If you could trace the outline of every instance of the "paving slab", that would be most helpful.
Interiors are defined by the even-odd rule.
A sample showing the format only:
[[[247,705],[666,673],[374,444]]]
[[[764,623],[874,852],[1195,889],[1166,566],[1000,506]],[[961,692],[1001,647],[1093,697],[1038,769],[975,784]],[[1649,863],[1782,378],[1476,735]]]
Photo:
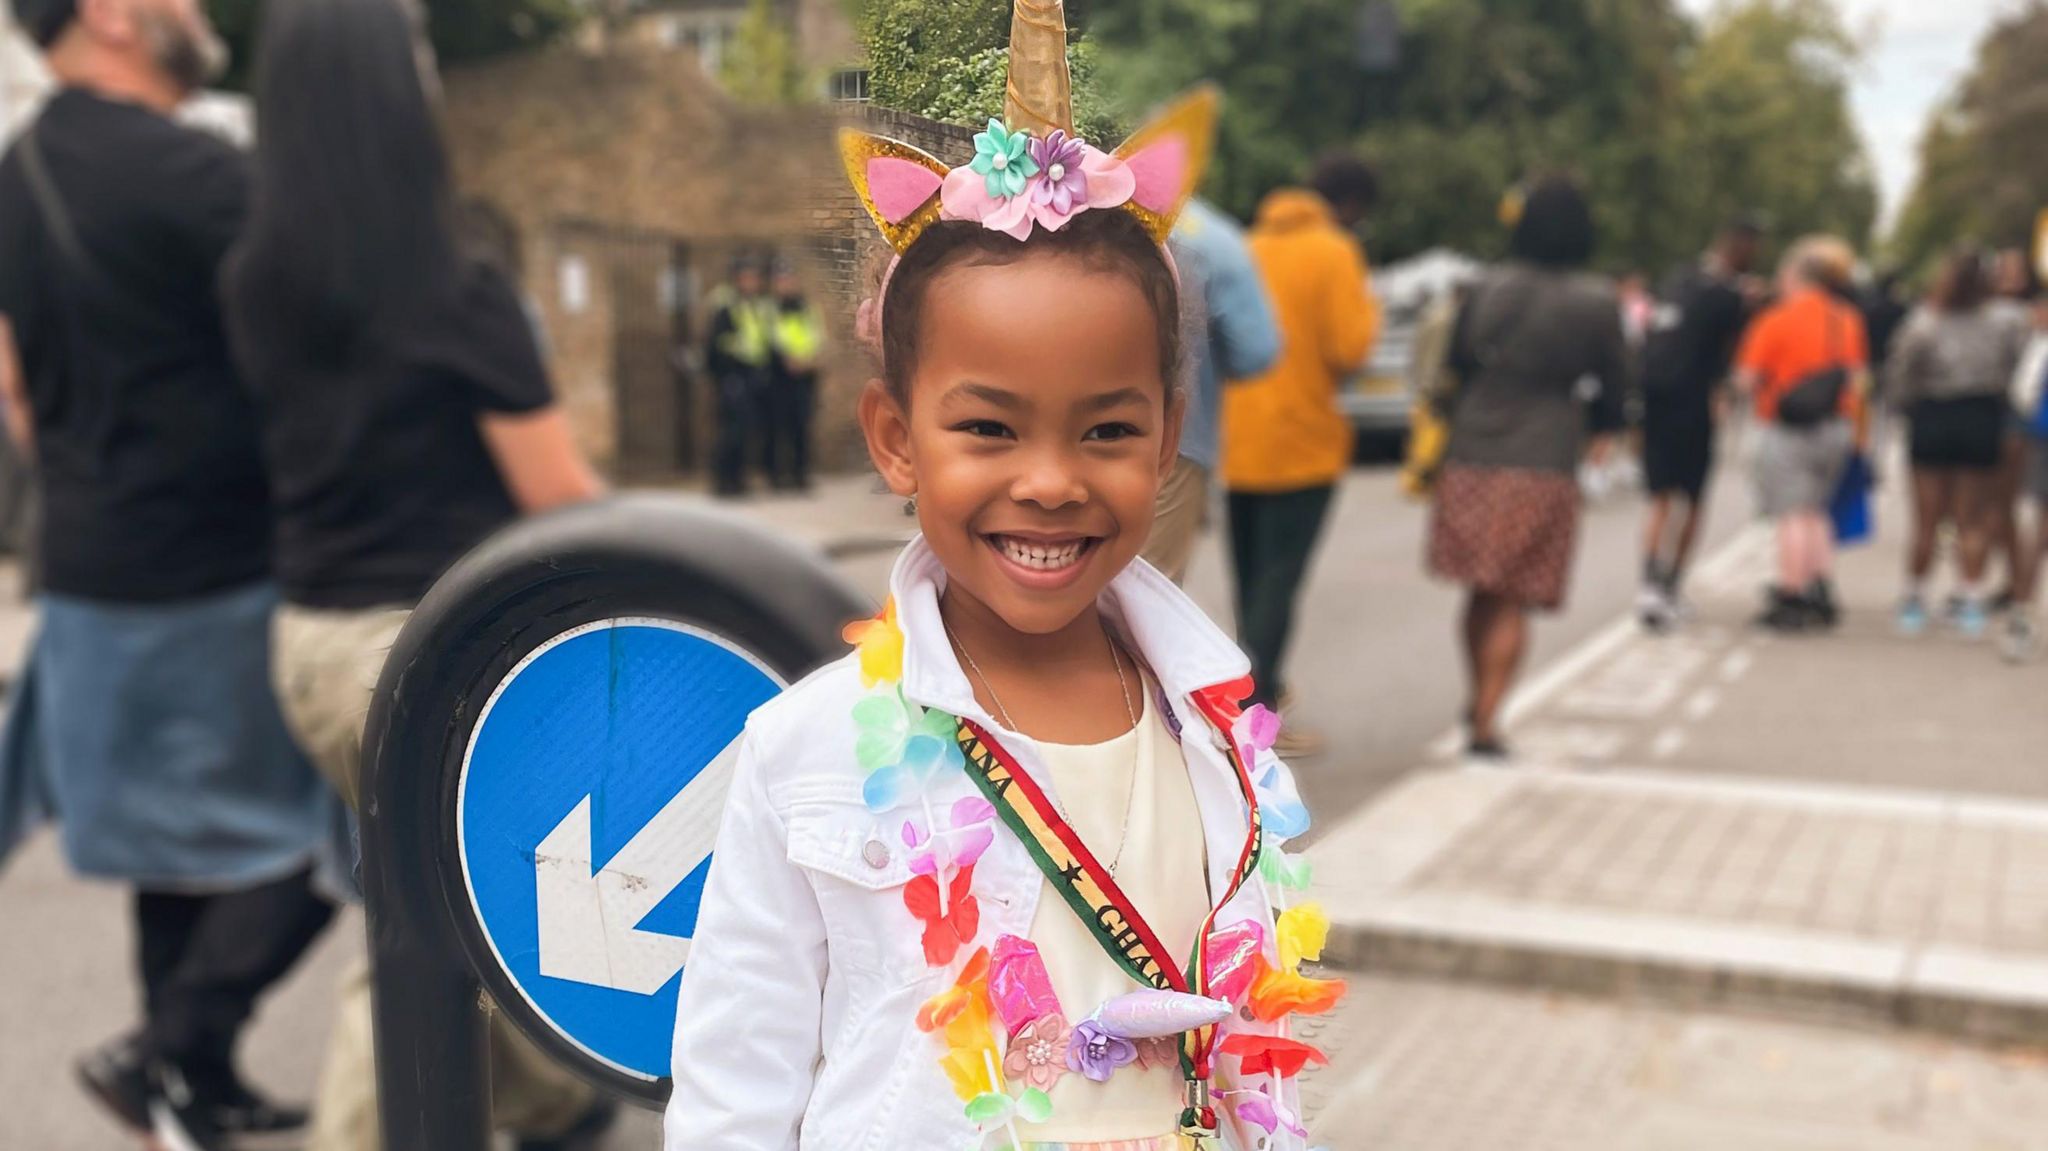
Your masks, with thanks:
[[[1333,1036],[1331,1070],[1303,1084],[1312,1140],[1334,1151],[1938,1151],[2041,1151],[2048,1148],[2048,1057],[2033,1053],[1990,1052],[1922,1035],[1783,1022],[1724,1013],[1691,1013],[1527,991],[1370,976],[1354,979],[1350,998],[1324,1026]]]
[[[1599,994],[1643,996],[1689,1005],[1743,1005],[1827,1018],[1893,1023],[1987,1041],[2048,1044],[2048,834],[2048,805],[1929,793],[1724,779],[1663,772],[1448,769],[1415,775],[1316,844],[1321,898],[1334,923],[1327,962],[1351,970],[1459,977]]]

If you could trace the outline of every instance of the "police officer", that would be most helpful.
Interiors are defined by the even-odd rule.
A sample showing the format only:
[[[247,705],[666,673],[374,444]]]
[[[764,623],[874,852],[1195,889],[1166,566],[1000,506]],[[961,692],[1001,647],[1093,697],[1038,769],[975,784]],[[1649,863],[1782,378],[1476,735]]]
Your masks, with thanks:
[[[778,261],[773,277],[774,307],[771,331],[771,374],[768,398],[768,424],[765,436],[765,464],[771,483],[778,488],[805,490],[810,486],[810,429],[816,402],[819,357],[823,347],[823,322],[816,308],[807,301],[793,267]]]
[[[773,355],[774,303],[763,294],[764,278],[760,261],[744,256],[733,264],[730,280],[712,295],[713,312],[705,362],[715,390],[717,427],[714,454],[714,488],[720,496],[745,495],[748,450],[767,425],[765,408]]]

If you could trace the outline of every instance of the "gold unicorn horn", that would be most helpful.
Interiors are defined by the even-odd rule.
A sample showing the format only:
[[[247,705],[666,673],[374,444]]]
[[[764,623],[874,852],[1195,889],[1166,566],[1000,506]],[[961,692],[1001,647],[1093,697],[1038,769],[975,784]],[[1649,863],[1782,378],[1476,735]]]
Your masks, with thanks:
[[[1071,83],[1066,52],[1067,34],[1062,0],[1014,0],[1005,111],[1006,127],[1012,131],[1022,130],[1042,139],[1055,129],[1073,133]]]

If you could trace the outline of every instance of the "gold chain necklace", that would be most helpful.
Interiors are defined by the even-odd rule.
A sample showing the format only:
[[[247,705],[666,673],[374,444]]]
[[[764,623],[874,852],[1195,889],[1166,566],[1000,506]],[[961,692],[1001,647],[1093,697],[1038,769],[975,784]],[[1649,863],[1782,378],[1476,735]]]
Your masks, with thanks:
[[[1007,730],[1021,732],[987,677],[966,647],[942,618],[942,624],[951,643],[988,694]],[[1134,739],[1134,750],[1130,781],[1117,842],[1116,854],[1107,868],[1113,877],[1117,874],[1127,841],[1130,821],[1134,808],[1138,767],[1138,740]],[[1108,641],[1128,717],[1135,735],[1139,723],[1117,644],[1105,629],[1105,637]],[[1055,795],[1052,800],[1055,810],[1072,825],[1071,816]]]

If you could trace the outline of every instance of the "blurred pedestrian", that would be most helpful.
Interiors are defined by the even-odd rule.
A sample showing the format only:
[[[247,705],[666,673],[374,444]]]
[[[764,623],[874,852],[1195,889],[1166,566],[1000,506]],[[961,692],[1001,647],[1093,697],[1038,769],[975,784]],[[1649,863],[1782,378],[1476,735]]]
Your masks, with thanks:
[[[1207,523],[1220,445],[1220,422],[1226,382],[1254,377],[1270,370],[1280,353],[1280,337],[1264,285],[1238,224],[1206,200],[1190,199],[1171,236],[1170,247],[1182,277],[1184,299],[1199,301],[1202,324],[1197,338],[1189,340],[1190,389],[1175,468],[1162,484],[1157,511],[1143,557],[1177,583],[1183,579],[1195,545]]]
[[[1526,652],[1530,610],[1557,611],[1565,601],[1582,503],[1577,470],[1602,440],[1621,429],[1629,360],[1615,287],[1585,270],[1595,248],[1595,225],[1585,194],[1568,178],[1549,176],[1510,200],[1510,258],[1475,287],[1454,328],[1449,361],[1459,384],[1450,408],[1451,436],[1439,479],[1427,546],[1431,572],[1468,589],[1461,632],[1470,685],[1468,754],[1479,761],[1502,762],[1508,755],[1499,725],[1500,711]],[[1589,377],[1599,384],[1588,408],[1580,383]]]
[[[212,1151],[229,1137],[301,1126],[304,1112],[263,1101],[237,1075],[232,1051],[260,996],[294,965],[332,916],[332,905],[313,889],[313,866],[333,825],[332,797],[290,739],[270,687],[268,640],[277,590],[271,579],[269,507],[252,407],[227,353],[214,287],[221,260],[244,220],[248,189],[246,159],[222,141],[174,122],[173,110],[225,67],[225,48],[193,0],[14,0],[17,19],[42,51],[59,88],[0,165],[0,312],[19,361],[0,370],[20,448],[36,462],[42,485],[40,628],[22,681],[11,694],[0,768],[0,798],[33,796],[60,820],[68,861],[80,873],[133,885],[144,1025],[82,1059],[77,1071],[93,1098],[138,1135],[181,1150]],[[26,827],[25,811],[0,811],[0,857]]]
[[[1271,371],[1228,389],[1223,404],[1223,468],[1235,571],[1238,639],[1252,659],[1259,703],[1282,709],[1287,696],[1283,665],[1299,594],[1339,480],[1351,461],[1353,429],[1336,401],[1340,382],[1366,362],[1380,329],[1380,310],[1371,288],[1364,250],[1354,233],[1377,198],[1377,180],[1371,168],[1355,156],[1334,154],[1319,162],[1306,188],[1282,188],[1266,196],[1259,209],[1248,241],[1282,331],[1281,356]],[[1312,754],[1319,740],[1296,722],[1281,734],[1284,753]]]
[[[705,362],[715,393],[714,491],[720,496],[733,497],[746,494],[748,465],[766,439],[765,399],[772,365],[775,313],[773,302],[764,295],[765,280],[762,265],[756,257],[746,256],[734,260],[729,280],[712,294],[713,313],[706,342]]]
[[[358,800],[364,721],[383,660],[411,610],[439,575],[466,551],[518,516],[590,498],[601,490],[552,394],[531,325],[513,284],[494,264],[460,249],[419,11],[403,0],[289,0],[267,9],[257,64],[258,141],[254,212],[228,263],[223,289],[233,346],[255,396],[276,514],[275,562],[286,600],[276,619],[274,674],[287,721],[325,775],[352,803]],[[611,1112],[576,1077],[554,1066],[493,1015],[494,1117],[529,1149],[563,1147],[608,1122]],[[379,1146],[367,966],[360,963],[343,984],[308,1151],[372,1151]]]
[[[1752,401],[1757,422],[1756,482],[1762,514],[1776,525],[1777,572],[1760,625],[1786,632],[1833,628],[1840,615],[1831,583],[1834,546],[1829,511],[1843,474],[1861,436],[1869,378],[1866,333],[1860,313],[1841,298],[1850,288],[1855,255],[1845,242],[1832,237],[1810,237],[1797,242],[1781,263],[1779,300],[1751,324],[1737,357],[1737,389]]]
[[[2015,604],[2023,560],[2019,515],[2028,464],[2028,434],[2016,416],[2008,423],[1992,495],[1993,511],[1990,552],[1992,565],[2003,561],[2007,581],[2003,589],[1991,598],[1990,609],[1995,613],[2003,613]],[[2040,291],[2040,282],[2028,252],[2022,249],[2007,249],[1994,256],[1993,292],[2004,307],[2023,315],[2029,312]]]
[[[769,376],[765,394],[764,469],[773,488],[808,491],[811,483],[811,427],[817,400],[819,362],[824,346],[823,318],[806,297],[794,268],[784,262],[776,264],[773,281],[774,305]]]
[[[1989,262],[1983,253],[1971,248],[1950,256],[1928,301],[1910,316],[1898,337],[1885,381],[1887,398],[1909,421],[1914,525],[1907,557],[1907,582],[1897,610],[1898,629],[1909,635],[1922,633],[1928,622],[1926,586],[1936,558],[1938,530],[1945,521],[1956,525],[1960,578],[1950,621],[1966,636],[1981,636],[1988,624],[1985,579],[1998,509],[1999,472],[2011,422],[2010,388],[2032,332],[2027,314],[1992,297]]]
[[[1652,630],[1665,630],[1686,617],[1682,585],[1704,518],[1704,498],[1715,458],[1716,428],[1726,407],[1725,389],[1735,352],[1751,313],[1742,281],[1752,271],[1759,252],[1761,228],[1752,221],[1740,220],[1726,226],[1701,261],[1674,273],[1664,282],[1640,365],[1644,406],[1643,443],[1646,483],[1650,501],[1645,530],[1643,587],[1637,601],[1641,623]]]
[[[2014,601],[2001,638],[2001,651],[2010,662],[2021,663],[2033,657],[2038,644],[2038,599],[2043,565],[2048,562],[2048,292],[2037,292],[2033,301],[2030,342],[2013,381],[2013,406],[2024,434],[2026,494],[2034,506],[2033,538],[2022,542],[2016,553]]]

